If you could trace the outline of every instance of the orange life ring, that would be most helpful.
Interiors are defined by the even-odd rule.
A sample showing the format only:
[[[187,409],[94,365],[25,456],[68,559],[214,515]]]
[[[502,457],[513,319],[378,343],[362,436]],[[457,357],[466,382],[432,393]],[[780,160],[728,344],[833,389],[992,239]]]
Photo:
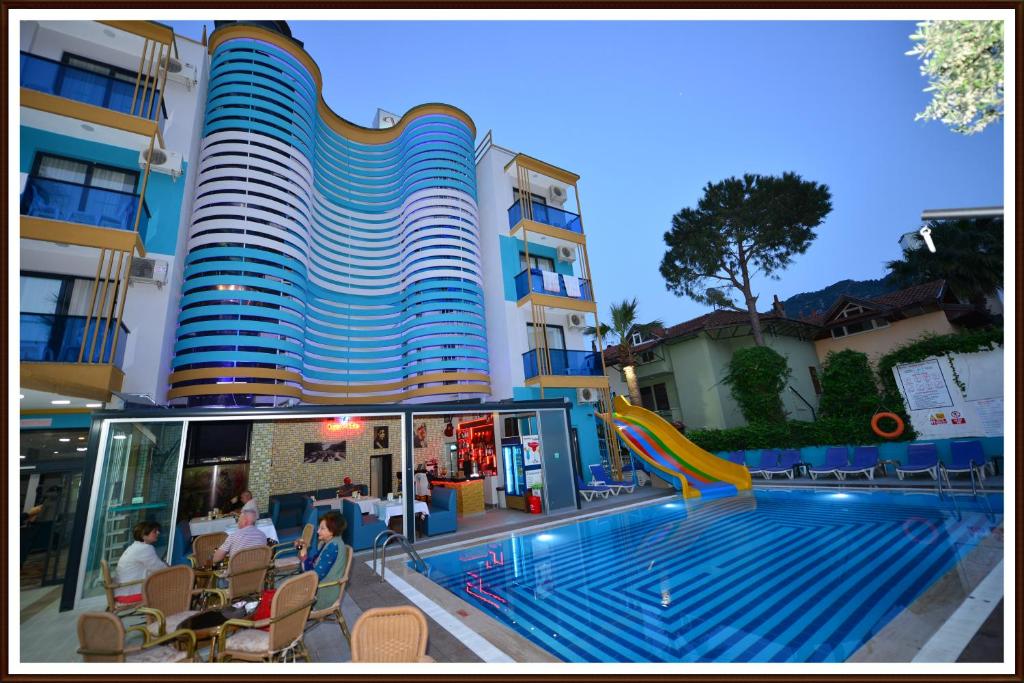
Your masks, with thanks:
[[[903,434],[905,427],[903,420],[897,415],[891,412],[879,412],[872,417],[871,424],[871,428],[875,434],[883,438],[890,439],[894,439]],[[887,432],[882,430],[879,426],[879,422],[885,418],[889,418],[896,422],[896,428]]]

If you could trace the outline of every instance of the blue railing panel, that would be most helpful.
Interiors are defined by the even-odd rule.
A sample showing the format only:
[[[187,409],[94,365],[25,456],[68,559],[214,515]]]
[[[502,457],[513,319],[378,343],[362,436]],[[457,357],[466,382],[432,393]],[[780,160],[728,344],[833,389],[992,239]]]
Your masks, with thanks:
[[[602,374],[600,355],[594,351],[554,349],[549,349],[550,364],[534,349],[523,354],[524,375],[527,379],[540,375],[599,376]]]
[[[162,131],[165,116],[163,108],[157,105],[160,100],[160,91],[146,90],[145,101],[137,102],[134,113],[132,109],[132,101],[136,94],[136,83],[119,79],[38,56],[22,52],[20,63],[20,83],[22,87],[66,98],[123,113],[157,121]]]
[[[113,325],[108,328],[105,343],[103,339],[105,319],[90,318],[88,326],[86,316],[25,313],[20,313],[20,360],[31,362],[77,362],[84,342],[86,351],[82,358],[83,362],[98,363],[110,363],[114,337]],[[128,329],[122,324],[118,336],[116,353],[112,364],[120,369],[123,365],[124,350],[127,344]],[[93,345],[93,351],[90,359],[88,351]],[[94,329],[96,333],[93,344]]]
[[[516,298],[520,299],[532,291],[536,293],[570,298],[585,301],[593,301],[589,280],[582,278],[577,278],[579,285],[579,296],[570,296],[566,288],[565,279],[558,273],[558,291],[546,289],[544,285],[543,270],[534,267],[531,271],[528,279],[526,270],[522,271],[514,277],[516,292]]]
[[[129,231],[134,230],[136,213],[139,205],[138,195],[30,175],[21,198],[21,215],[45,218]],[[144,241],[148,235],[149,211],[147,205],[143,202],[143,212],[139,225],[139,233]]]
[[[531,202],[532,212],[532,220],[544,224],[582,234],[582,227],[579,215],[537,202]],[[514,227],[522,218],[522,211],[521,204],[517,201],[510,206],[508,210],[510,228]]]

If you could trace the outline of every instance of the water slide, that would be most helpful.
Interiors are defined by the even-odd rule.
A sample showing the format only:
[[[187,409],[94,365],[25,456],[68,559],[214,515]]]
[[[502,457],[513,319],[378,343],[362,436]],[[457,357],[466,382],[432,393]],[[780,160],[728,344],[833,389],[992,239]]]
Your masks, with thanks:
[[[710,498],[736,494],[738,490],[750,490],[751,478],[747,468],[718,457],[698,447],[668,422],[655,413],[638,406],[634,406],[622,396],[616,396],[612,418],[615,429],[621,440],[635,455],[651,466],[652,473],[666,480],[687,498],[705,497]]]

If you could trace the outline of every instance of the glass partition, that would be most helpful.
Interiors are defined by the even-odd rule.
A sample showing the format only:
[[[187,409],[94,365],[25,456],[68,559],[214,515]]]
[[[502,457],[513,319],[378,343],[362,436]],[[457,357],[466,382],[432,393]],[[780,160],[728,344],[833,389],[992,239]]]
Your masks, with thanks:
[[[99,486],[93,504],[91,533],[88,540],[85,578],[81,596],[85,598],[102,594],[100,562],[106,560],[114,572],[120,555],[133,541],[132,528],[141,521],[151,520],[162,524],[162,535],[156,546],[157,555],[167,560],[167,543],[170,538],[172,510],[179,467],[183,421],[168,422],[110,423],[104,447],[99,459]]]

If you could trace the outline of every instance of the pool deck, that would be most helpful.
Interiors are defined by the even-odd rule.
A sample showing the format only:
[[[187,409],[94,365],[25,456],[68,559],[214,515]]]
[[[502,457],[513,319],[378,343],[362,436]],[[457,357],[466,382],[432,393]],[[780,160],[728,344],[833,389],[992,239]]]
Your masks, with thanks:
[[[924,652],[932,662],[1002,662],[1002,582],[993,593],[994,572],[1001,572],[1003,555],[1002,526],[980,543],[963,562],[938,581],[847,661],[852,662],[912,662]],[[384,583],[371,569],[369,551],[356,553],[350,584],[342,607],[350,627],[362,612],[372,607],[415,604],[426,612],[430,631],[427,653],[439,662],[558,662],[556,658],[464,601],[405,566],[407,559],[403,552],[389,555]],[[628,494],[583,503],[581,509],[555,514],[531,515],[509,510],[491,510],[485,515],[460,519],[458,532],[416,542],[416,549],[423,557],[479,544],[489,537],[526,533],[676,496],[674,490],[647,486]],[[58,613],[59,587],[47,587],[21,591],[20,653],[22,662],[78,662],[75,622],[80,611],[103,610],[103,598],[87,600],[80,610]],[[903,481],[891,476],[869,480],[793,479],[754,480],[754,488],[799,487],[935,490],[935,481],[921,477]],[[336,627],[328,624],[312,628],[305,637],[314,662],[349,662],[349,648]],[[985,492],[1002,492],[1002,476],[985,478]],[[970,480],[953,480],[956,494],[971,494]],[[951,635],[946,624],[958,627]]]

